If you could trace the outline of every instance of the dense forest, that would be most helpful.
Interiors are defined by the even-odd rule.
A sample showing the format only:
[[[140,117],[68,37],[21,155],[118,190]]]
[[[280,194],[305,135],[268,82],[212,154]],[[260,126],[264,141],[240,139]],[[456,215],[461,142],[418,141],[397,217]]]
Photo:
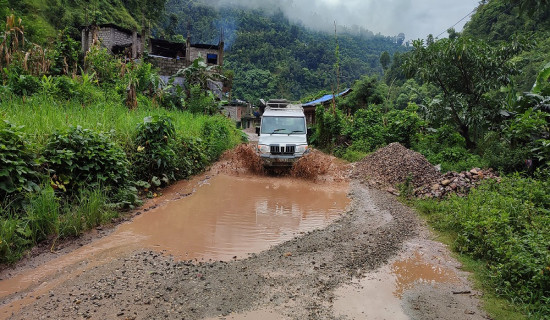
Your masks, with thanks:
[[[232,83],[232,97],[256,102],[259,98],[288,98],[308,101],[349,86],[354,91],[330,105],[317,107],[312,146],[352,162],[390,143],[397,142],[420,153],[443,171],[468,171],[474,168],[494,168],[502,178],[485,184],[467,196],[434,200],[416,199],[406,180],[399,187],[403,200],[418,208],[437,231],[443,233],[453,248],[472,262],[482,289],[497,300],[486,304],[493,319],[550,319],[550,79],[550,4],[548,0],[482,0],[462,32],[449,29],[447,38],[436,39],[431,35],[404,45],[401,37],[376,35],[366,30],[335,26],[335,33],[316,32],[289,21],[279,10],[257,11],[231,7],[213,8],[194,0],[0,0],[0,164],[0,261],[15,261],[30,247],[49,237],[73,236],[112,217],[114,209],[137,205],[140,195],[154,196],[156,189],[199,171],[241,140],[240,133],[225,117],[218,115],[221,103],[204,86],[209,75],[207,66],[199,60],[180,72],[189,78],[183,88],[169,84],[162,86],[155,68],[148,61],[126,63],[97,46],[83,57],[79,46],[80,26],[92,23],[114,23],[130,29],[145,29],[157,37],[182,42],[189,32],[193,43],[218,43],[222,29],[226,47],[225,74]]]

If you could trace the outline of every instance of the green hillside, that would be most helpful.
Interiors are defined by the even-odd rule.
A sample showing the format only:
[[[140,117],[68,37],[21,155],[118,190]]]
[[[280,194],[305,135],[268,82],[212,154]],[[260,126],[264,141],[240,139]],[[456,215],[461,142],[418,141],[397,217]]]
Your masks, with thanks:
[[[140,30],[143,23],[153,23],[159,19],[163,13],[165,0],[155,0],[151,1],[141,0],[0,0],[0,13],[2,17],[11,12],[22,18],[25,27],[26,35],[30,40],[43,45],[56,36],[57,31],[67,28],[73,37],[79,38],[79,27],[93,23],[103,24],[108,23],[113,23],[128,29],[136,29]]]
[[[407,51],[406,47],[397,43],[396,38],[377,35],[365,29],[351,31],[339,25],[337,39],[334,34],[314,31],[290,21],[279,11],[269,12],[226,7],[216,9],[195,0],[92,0],[0,0],[0,14],[4,16],[13,11],[17,16],[22,18],[26,36],[32,41],[39,44],[51,43],[59,30],[67,29],[73,38],[80,40],[80,27],[93,23],[113,23],[125,28],[141,30],[144,25],[151,29],[155,37],[183,42],[189,32],[193,43],[218,43],[222,29],[226,46],[225,68],[234,71],[232,98],[236,98],[254,101],[260,98],[281,97],[295,99],[324,90],[337,90],[336,70],[337,58],[339,65],[339,79],[341,87],[350,86],[363,75],[383,75],[383,70],[379,61],[381,53],[385,51],[390,53]]]
[[[550,52],[550,5],[546,2],[519,1],[522,7],[516,1],[504,0],[492,0],[481,4],[464,29],[463,35],[472,37],[494,43],[506,42],[519,35],[525,35],[533,41],[534,47],[524,52],[517,57],[518,66],[523,71],[518,75],[514,77],[515,86],[520,91],[529,91],[533,84],[533,79],[549,60]]]
[[[165,6],[170,15],[166,16],[158,35],[174,39],[190,33],[193,42],[202,42],[217,43],[223,28],[226,47],[226,68],[234,71],[233,97],[252,101],[260,98],[281,97],[297,99],[320,90],[336,90],[336,78],[337,48],[335,34],[314,31],[288,20],[281,11],[267,12],[234,8],[225,8],[215,9],[192,0],[169,0]],[[342,86],[350,86],[363,75],[381,75],[380,54],[385,51],[391,54],[398,51],[407,51],[406,47],[396,43],[395,38],[376,35],[366,29],[353,32],[339,25],[337,37],[339,49],[340,79]]]

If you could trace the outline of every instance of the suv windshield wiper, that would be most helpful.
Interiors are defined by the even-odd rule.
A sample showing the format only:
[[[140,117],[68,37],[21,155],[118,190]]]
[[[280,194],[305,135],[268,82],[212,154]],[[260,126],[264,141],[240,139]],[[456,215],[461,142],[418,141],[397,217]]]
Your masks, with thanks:
[[[283,128],[280,128],[278,129],[273,130],[271,134],[273,134],[283,130],[287,130]]]
[[[291,132],[287,134],[289,135],[295,133],[303,133],[303,130],[294,130]]]

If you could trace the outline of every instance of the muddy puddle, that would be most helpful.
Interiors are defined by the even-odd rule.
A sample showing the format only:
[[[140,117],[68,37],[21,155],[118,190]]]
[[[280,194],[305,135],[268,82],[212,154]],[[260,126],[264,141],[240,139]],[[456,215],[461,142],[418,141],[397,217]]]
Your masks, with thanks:
[[[227,260],[236,257],[241,258],[250,253],[262,251],[274,245],[290,239],[297,234],[326,226],[344,211],[349,201],[346,195],[346,188],[340,189],[332,187],[327,188],[296,179],[260,177],[236,177],[219,174],[200,187],[191,197],[159,207],[154,213],[136,217],[132,223],[121,226],[119,232],[127,232],[144,238],[140,243],[141,247],[161,251],[178,259]]]
[[[403,294],[408,290],[412,289],[415,285],[426,284],[433,285],[454,283],[458,281],[457,275],[448,267],[417,251],[412,256],[404,257],[385,266],[361,279],[355,279],[352,284],[339,288],[336,292],[337,298],[334,302],[335,315],[344,315],[351,319],[381,319],[404,320],[410,319],[403,310],[402,301]]]
[[[302,233],[326,226],[344,213],[349,202],[347,197],[348,187],[347,183],[323,185],[292,178],[245,176],[238,177],[221,174],[194,183],[184,182],[182,187],[172,186],[164,196],[153,201],[157,207],[135,217],[132,221],[120,225],[113,233],[38,267],[0,281],[0,318],[7,310],[14,311],[31,302],[34,298],[45,294],[68,279],[76,277],[94,267],[127,255],[137,250],[150,250],[173,256],[175,260],[228,260],[245,257],[249,254],[262,251]]]

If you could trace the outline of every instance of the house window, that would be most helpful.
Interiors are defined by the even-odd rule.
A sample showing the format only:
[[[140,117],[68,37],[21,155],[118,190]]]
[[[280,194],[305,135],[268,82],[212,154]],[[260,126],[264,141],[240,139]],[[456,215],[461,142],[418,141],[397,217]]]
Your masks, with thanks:
[[[207,54],[207,63],[210,64],[217,64],[218,62],[218,55],[216,54]]]

